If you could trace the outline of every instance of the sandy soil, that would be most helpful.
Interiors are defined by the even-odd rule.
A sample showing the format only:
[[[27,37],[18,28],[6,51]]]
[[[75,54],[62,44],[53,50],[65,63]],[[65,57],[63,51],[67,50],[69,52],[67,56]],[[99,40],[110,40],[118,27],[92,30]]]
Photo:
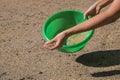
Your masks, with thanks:
[[[105,26],[105,27],[97,29],[96,30],[95,34],[86,47],[82,50],[73,54],[67,54],[60,52],[56,50],[52,51],[43,48],[44,41],[42,38],[41,33],[41,29],[44,22],[49,16],[56,12],[60,10],[70,9],[74,9],[84,11],[91,5],[93,4],[95,0],[0,0],[0,80],[120,80],[120,19],[116,21],[117,22]]]

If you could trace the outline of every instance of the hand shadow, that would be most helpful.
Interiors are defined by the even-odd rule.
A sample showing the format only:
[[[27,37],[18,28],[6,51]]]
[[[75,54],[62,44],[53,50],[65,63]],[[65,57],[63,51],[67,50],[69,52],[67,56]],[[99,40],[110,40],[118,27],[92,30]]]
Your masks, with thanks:
[[[78,57],[76,60],[77,62],[87,66],[98,67],[106,67],[118,65],[120,64],[120,50],[111,50],[107,51],[99,51],[88,53]]]
[[[114,70],[110,71],[107,71],[99,72],[91,74],[93,77],[105,77],[109,76],[118,75],[120,74],[120,70]]]

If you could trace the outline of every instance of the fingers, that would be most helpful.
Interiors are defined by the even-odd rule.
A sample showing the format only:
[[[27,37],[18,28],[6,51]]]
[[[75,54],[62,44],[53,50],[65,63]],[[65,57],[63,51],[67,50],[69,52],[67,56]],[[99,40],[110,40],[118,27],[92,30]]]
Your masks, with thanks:
[[[51,41],[47,41],[44,45],[45,48],[50,49],[50,48],[54,42],[54,40],[49,40]]]
[[[44,47],[48,49],[53,50],[60,47],[60,41],[58,40],[59,41],[53,40],[49,41],[44,44]]]
[[[59,47],[60,42],[55,40],[51,40],[47,42],[44,44],[44,47],[48,49],[53,50]]]
[[[55,42],[55,45],[50,48],[52,50],[56,49],[60,47],[60,41]]]
[[[84,18],[85,20],[88,14],[88,12],[85,12],[84,14]]]
[[[90,16],[90,10],[88,9],[89,10],[85,11],[84,15],[84,19],[86,19],[89,14]]]

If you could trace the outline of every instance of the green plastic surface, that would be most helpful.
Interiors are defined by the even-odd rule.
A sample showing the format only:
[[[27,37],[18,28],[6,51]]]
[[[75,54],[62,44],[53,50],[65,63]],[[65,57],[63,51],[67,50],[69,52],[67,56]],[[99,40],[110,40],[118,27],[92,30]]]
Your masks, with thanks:
[[[81,23],[89,19],[90,17],[86,19],[84,19],[83,15],[84,13],[80,11],[72,10],[63,10],[65,11],[61,11],[54,14],[47,19],[42,28],[42,33],[43,37],[45,40],[46,41],[53,39],[57,34],[76,25]],[[85,36],[85,39],[82,41],[76,44],[70,45],[66,45],[66,41],[64,44],[61,48],[57,49],[63,52],[70,53],[76,52],[84,48],[87,43],[93,35],[94,34],[94,30],[91,30],[89,31],[81,33]],[[75,35],[77,35],[76,33]]]

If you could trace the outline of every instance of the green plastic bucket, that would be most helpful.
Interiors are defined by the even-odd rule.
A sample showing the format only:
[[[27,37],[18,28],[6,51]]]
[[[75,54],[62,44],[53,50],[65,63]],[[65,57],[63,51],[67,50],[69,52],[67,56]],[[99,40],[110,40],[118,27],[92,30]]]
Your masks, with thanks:
[[[54,14],[47,19],[44,24],[42,28],[42,34],[45,41],[51,40],[52,39],[59,33],[74,26],[83,22],[89,19],[91,17],[89,17],[85,19],[84,18],[83,14],[84,14],[83,12],[75,10],[63,10],[65,11],[61,11]],[[70,45],[66,45],[66,42],[69,40],[66,40],[66,41],[62,47],[57,50],[68,53],[71,53],[76,52],[84,48],[90,39],[93,35],[94,34],[94,30],[89,30],[91,31],[83,32],[82,35],[84,35],[85,39],[82,40],[82,41],[75,44]],[[75,35],[77,35],[76,33]]]

